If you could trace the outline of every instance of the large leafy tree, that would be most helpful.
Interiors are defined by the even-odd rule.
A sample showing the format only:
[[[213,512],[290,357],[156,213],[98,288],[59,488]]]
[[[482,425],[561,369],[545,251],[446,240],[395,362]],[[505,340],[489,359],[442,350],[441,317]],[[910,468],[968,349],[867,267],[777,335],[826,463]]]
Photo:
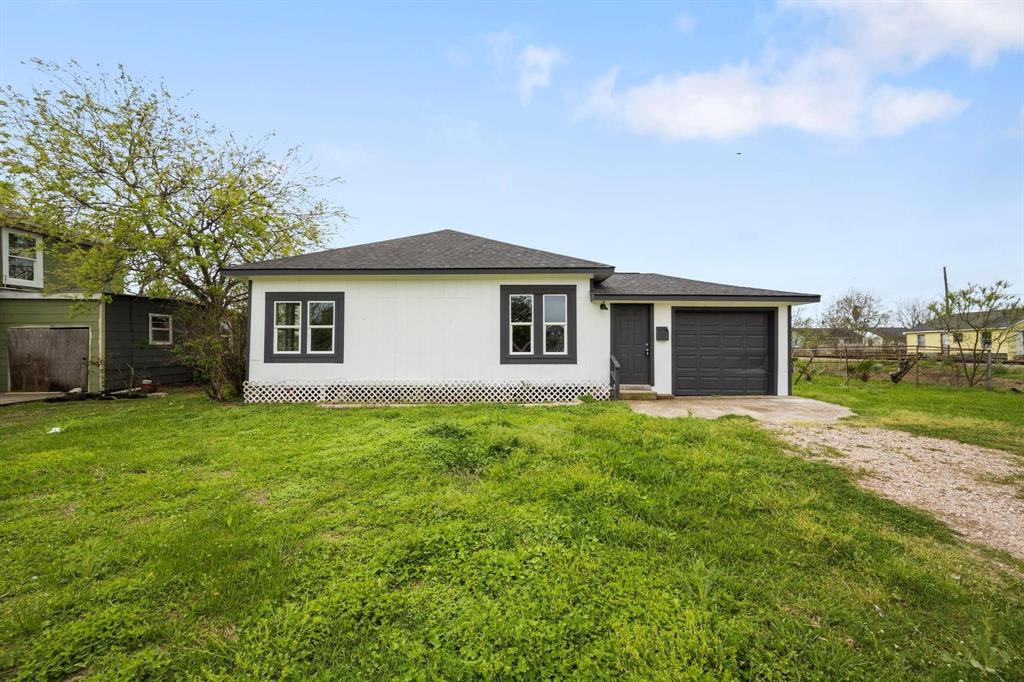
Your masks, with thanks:
[[[88,70],[73,62],[65,66],[36,60],[41,82],[27,94],[6,86],[0,108],[0,185],[4,199],[58,239],[69,279],[86,293],[130,293],[173,297],[192,302],[184,319],[186,335],[175,351],[207,381],[209,396],[220,399],[241,388],[246,344],[244,319],[245,283],[225,277],[223,269],[231,264],[295,254],[323,243],[330,231],[347,217],[343,209],[320,198],[319,192],[336,181],[310,170],[295,147],[275,156],[268,149],[268,138],[245,142],[224,134],[187,109],[165,87],[134,77],[121,67],[114,73]]]

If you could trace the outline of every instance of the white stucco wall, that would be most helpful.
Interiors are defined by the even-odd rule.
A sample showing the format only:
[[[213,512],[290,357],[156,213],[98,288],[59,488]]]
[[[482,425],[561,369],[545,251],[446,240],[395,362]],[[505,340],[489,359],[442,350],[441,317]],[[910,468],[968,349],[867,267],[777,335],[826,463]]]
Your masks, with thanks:
[[[270,276],[254,279],[251,330],[250,380],[261,381],[428,380],[458,379],[501,380],[570,380],[607,381],[610,349],[609,313],[589,300],[589,277],[568,275],[477,275],[439,276],[347,276],[302,277]],[[500,285],[577,285],[577,364],[500,364]],[[269,292],[344,292],[344,362],[340,364],[318,363],[264,363],[265,294]]]
[[[517,380],[570,380],[607,381],[610,350],[610,311],[600,311],[601,300],[591,302],[589,278],[569,275],[481,275],[439,276],[347,276],[299,277],[273,276],[254,278],[251,329],[250,380],[281,381],[342,382],[346,380],[418,380],[473,379],[493,381]],[[577,285],[577,364],[500,364],[500,285]],[[340,364],[323,363],[264,363],[265,294],[269,292],[345,292],[344,362]],[[780,376],[778,395],[788,395],[788,330],[787,305],[773,302],[725,302],[659,301],[653,304],[654,326],[671,327],[672,307],[760,307],[776,309],[776,361]],[[651,342],[654,356],[654,390],[661,395],[672,394],[672,340]]]

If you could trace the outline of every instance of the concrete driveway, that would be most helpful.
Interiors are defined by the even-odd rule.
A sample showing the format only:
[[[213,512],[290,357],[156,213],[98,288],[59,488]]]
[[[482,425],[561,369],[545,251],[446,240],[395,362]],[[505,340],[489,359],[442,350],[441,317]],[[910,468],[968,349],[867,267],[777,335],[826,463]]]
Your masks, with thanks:
[[[679,397],[648,401],[629,401],[630,407],[638,413],[662,417],[678,417],[693,416],[712,419],[727,415],[749,416],[759,421],[770,423],[790,423],[797,422],[828,423],[855,415],[847,407],[801,397],[755,396],[711,396],[707,397]]]

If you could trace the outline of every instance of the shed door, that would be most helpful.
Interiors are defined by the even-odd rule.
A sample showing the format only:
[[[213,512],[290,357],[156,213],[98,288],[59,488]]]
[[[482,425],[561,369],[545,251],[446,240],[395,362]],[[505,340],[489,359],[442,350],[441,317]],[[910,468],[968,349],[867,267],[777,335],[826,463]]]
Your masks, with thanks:
[[[88,379],[89,328],[10,328],[8,332],[8,349],[12,391],[40,392],[45,391],[66,391],[79,386],[86,391]]]
[[[771,357],[773,346],[771,311],[720,311],[676,310],[673,314],[673,394],[678,395],[761,395],[773,393],[774,369]]]

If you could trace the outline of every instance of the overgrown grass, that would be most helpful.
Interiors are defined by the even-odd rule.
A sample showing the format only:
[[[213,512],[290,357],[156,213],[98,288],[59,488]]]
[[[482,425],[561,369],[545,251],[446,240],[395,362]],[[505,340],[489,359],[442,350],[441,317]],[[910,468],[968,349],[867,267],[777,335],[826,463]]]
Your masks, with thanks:
[[[216,405],[186,394],[135,402],[21,406],[0,411],[0,675],[31,679],[179,677],[218,679],[612,678],[907,679],[1016,678],[1024,667],[1024,586],[1021,563],[963,544],[943,525],[857,489],[839,469],[785,455],[771,437],[744,418],[663,420],[636,415],[619,403],[560,408],[491,406],[326,411],[312,406],[241,407]]]
[[[887,381],[862,382],[854,380],[845,387],[843,380],[835,377],[818,376],[811,382],[802,381],[794,387],[795,394],[848,406],[869,423],[919,434],[951,439],[983,446],[997,448],[1024,455],[1024,395],[1006,391],[986,391],[981,388],[963,388],[935,385],[917,385],[906,380],[897,385]]]

